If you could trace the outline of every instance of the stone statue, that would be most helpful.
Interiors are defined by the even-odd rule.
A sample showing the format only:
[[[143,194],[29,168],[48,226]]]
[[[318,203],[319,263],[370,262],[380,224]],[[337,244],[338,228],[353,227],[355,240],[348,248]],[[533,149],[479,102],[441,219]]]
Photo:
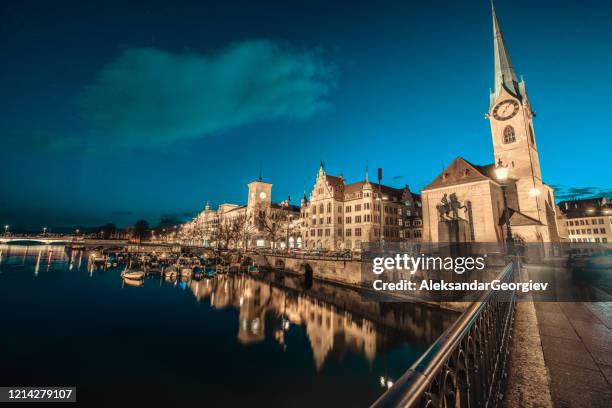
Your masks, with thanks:
[[[441,202],[436,205],[439,215],[439,221],[450,220],[459,220],[459,209],[467,209],[466,205],[461,205],[461,204],[457,197],[456,193],[451,193],[449,197],[446,192],[441,200]]]
[[[450,203],[447,197],[447,193],[444,193],[444,195],[441,200],[441,202],[436,205],[436,209],[438,210],[439,216],[439,220],[442,221],[446,219],[446,215],[450,212]]]

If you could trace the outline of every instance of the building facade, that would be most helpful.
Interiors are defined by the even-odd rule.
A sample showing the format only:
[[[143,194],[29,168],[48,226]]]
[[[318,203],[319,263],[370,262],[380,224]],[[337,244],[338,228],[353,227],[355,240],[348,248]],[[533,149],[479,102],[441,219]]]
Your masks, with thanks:
[[[562,237],[568,241],[582,243],[586,242],[595,243],[608,243],[612,242],[612,203],[609,197],[600,197],[588,199],[565,201],[559,203],[558,208],[560,229]]]
[[[182,225],[179,234],[179,242],[185,245],[209,247],[220,244],[224,247],[235,248],[272,248],[276,249],[293,248],[299,248],[303,245],[300,233],[301,227],[300,208],[290,204],[290,199],[277,203],[272,203],[272,184],[264,181],[261,178],[248,184],[247,205],[242,205],[225,203],[218,206],[216,211],[207,203],[203,211],[192,220]]]
[[[554,190],[543,182],[533,121],[534,115],[524,82],[517,79],[494,8],[492,9],[494,42],[494,88],[490,94],[489,110],[486,116],[490,123],[493,148],[493,163],[482,166],[473,164],[461,157],[456,158],[444,171],[422,190],[424,228],[424,242],[438,242],[443,239],[439,236],[440,223],[439,204],[454,194],[461,206],[459,217],[465,221],[469,228],[468,240],[482,242],[501,242],[506,241],[504,223],[509,219],[515,240],[523,242],[559,242],[554,195]]]
[[[367,175],[364,181],[348,184],[342,176],[328,175],[321,163],[312,191],[308,198],[305,193],[301,202],[300,215],[302,220],[301,235],[306,249],[341,250],[360,250],[364,243],[386,241],[420,240],[422,232],[421,217],[421,201],[419,195],[410,192],[408,186],[400,189],[369,182]]]

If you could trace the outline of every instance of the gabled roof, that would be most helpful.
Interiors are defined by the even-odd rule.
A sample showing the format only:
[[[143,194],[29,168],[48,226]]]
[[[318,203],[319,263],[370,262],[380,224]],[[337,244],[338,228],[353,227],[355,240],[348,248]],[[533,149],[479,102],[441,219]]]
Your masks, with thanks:
[[[533,218],[511,208],[507,208],[509,209],[503,211],[501,216],[499,220],[499,224],[498,225],[502,226],[506,224],[506,220],[509,214],[511,226],[517,226],[538,225],[542,225],[541,222]]]
[[[443,187],[479,181],[488,180],[495,181],[494,172],[494,164],[490,164],[482,166],[475,165],[466,160],[461,157],[457,157],[454,161],[441,172],[429,185],[422,189],[422,191]]]

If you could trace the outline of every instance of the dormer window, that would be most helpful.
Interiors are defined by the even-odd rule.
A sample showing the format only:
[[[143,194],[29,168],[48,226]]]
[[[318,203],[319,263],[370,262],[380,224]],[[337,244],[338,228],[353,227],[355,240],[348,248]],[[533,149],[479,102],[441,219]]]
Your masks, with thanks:
[[[503,135],[503,143],[506,144],[512,143],[516,141],[516,138],[514,128],[509,125],[504,128]]]

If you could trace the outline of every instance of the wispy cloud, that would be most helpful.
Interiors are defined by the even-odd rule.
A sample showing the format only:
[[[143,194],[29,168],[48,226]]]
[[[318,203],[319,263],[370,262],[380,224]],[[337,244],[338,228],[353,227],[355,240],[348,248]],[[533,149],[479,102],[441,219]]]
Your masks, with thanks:
[[[601,188],[595,187],[570,187],[566,188],[561,186],[552,186],[555,190],[555,197],[557,201],[561,201],[579,199],[589,198],[596,197],[612,197],[612,190],[608,189]]]
[[[328,95],[336,82],[336,68],[317,52],[297,51],[284,44],[268,40],[250,40],[231,45],[210,55],[192,52],[175,53],[155,48],[131,48],[125,50],[97,72],[94,81],[83,89],[75,116],[80,119],[74,129],[57,132],[50,130],[45,123],[38,123],[30,129],[1,129],[0,135],[12,148],[30,151],[71,150],[88,146],[97,151],[108,149],[144,147],[166,145],[179,141],[201,138],[260,121],[279,119],[301,119],[309,117],[329,107]]]
[[[167,144],[176,141],[198,138],[258,121],[280,118],[297,119],[309,117],[327,107],[326,97],[334,82],[335,70],[315,53],[294,51],[285,46],[266,40],[257,40],[235,44],[213,55],[206,55],[190,52],[177,54],[154,48],[126,49],[117,59],[102,68],[95,81],[84,90],[82,101],[84,118],[93,126],[86,140],[72,138],[62,142],[69,145],[83,143],[130,147],[134,146]]]

